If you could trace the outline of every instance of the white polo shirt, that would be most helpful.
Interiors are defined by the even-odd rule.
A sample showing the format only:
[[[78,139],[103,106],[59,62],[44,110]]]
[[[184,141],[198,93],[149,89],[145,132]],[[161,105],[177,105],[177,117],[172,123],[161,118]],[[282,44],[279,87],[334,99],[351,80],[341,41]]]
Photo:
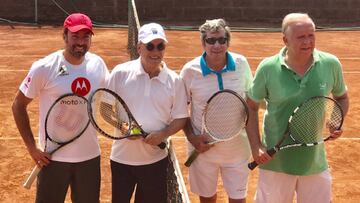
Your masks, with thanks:
[[[114,91],[123,99],[138,122],[146,132],[158,131],[165,128],[175,119],[184,118],[188,117],[187,106],[186,101],[187,99],[184,85],[178,74],[168,68],[163,61],[163,67],[158,76],[151,78],[144,70],[139,59],[120,64],[115,67],[110,76],[108,83],[108,88]],[[111,160],[121,163],[131,165],[141,165],[150,164],[159,161],[167,156],[167,151],[152,145],[147,144],[141,139],[134,140],[124,139],[122,140],[114,141],[111,154]]]
[[[241,55],[229,52],[228,53],[227,67],[226,65],[223,70],[225,70],[221,75],[222,80],[220,81],[216,74],[212,73],[201,56],[198,57],[185,64],[180,74],[185,84],[188,98],[188,102],[190,102],[191,118],[194,131],[196,134],[200,134],[202,126],[202,115],[207,101],[213,94],[221,89],[231,89],[238,93],[245,99],[245,93],[249,88],[252,81],[252,74],[248,63],[245,57]],[[230,161],[238,158],[243,159],[250,156],[250,150],[245,129],[239,136],[229,141],[217,143],[217,144],[205,153],[201,153],[202,156],[207,156],[224,161]],[[193,151],[193,146],[188,142],[189,152]]]
[[[66,61],[63,55],[63,50],[59,50],[49,55],[44,58],[34,62],[28,74],[21,84],[19,90],[27,97],[32,99],[38,96],[40,101],[39,108],[39,144],[43,149],[45,145],[45,117],[50,107],[55,100],[66,93],[77,93],[87,98],[91,92],[106,85],[106,78],[109,74],[108,70],[103,60],[98,56],[89,52],[86,53],[84,61],[79,65],[73,65]],[[78,162],[85,161],[100,155],[100,151],[95,129],[90,124],[87,129],[77,140],[67,145],[52,155],[51,159],[56,161],[69,162]],[[48,142],[47,149],[54,149],[58,145]],[[87,112],[84,112],[85,116],[87,116]]]

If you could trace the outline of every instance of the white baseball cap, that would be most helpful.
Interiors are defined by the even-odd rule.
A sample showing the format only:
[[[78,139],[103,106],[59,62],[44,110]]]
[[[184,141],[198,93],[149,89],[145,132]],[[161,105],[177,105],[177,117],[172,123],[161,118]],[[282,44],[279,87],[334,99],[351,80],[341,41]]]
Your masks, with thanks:
[[[138,41],[140,41],[145,44],[149,43],[150,42],[155,39],[161,39],[165,41],[166,42],[168,42],[166,38],[165,33],[163,28],[160,24],[154,23],[150,23],[148,24],[144,24],[140,29],[138,35]]]

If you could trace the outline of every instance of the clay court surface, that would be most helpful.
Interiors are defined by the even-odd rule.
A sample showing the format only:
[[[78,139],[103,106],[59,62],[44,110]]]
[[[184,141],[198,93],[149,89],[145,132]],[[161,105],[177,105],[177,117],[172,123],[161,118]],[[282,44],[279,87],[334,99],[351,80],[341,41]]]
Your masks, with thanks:
[[[25,147],[15,126],[11,111],[11,104],[20,83],[26,75],[33,61],[37,60],[50,53],[63,47],[61,27],[12,27],[4,25],[0,27],[0,161],[0,202],[8,203],[13,202],[19,203],[34,202],[35,186],[28,191],[21,186],[23,182],[30,172],[34,164],[27,152]],[[360,114],[360,99],[358,91],[360,90],[360,48],[359,44],[360,38],[360,31],[337,31],[335,32],[317,32],[317,48],[337,55],[343,64],[345,80],[348,86],[351,103],[350,110],[343,128],[345,133],[342,138],[326,144],[329,162],[333,177],[333,203],[341,203],[360,202],[360,156],[359,152],[360,146]],[[282,46],[281,34],[266,32],[233,32],[230,50],[245,55],[248,59],[253,71],[264,57],[276,54]],[[126,50],[127,40],[127,29],[96,28],[91,51],[103,57],[110,70],[117,64],[127,61],[129,57]],[[168,66],[176,70],[180,70],[183,64],[196,56],[200,55],[202,51],[199,38],[199,33],[195,31],[166,31],[169,41],[165,57]],[[101,137],[100,141],[102,150],[102,171],[101,202],[111,202],[111,189],[109,159],[111,141]],[[177,155],[182,168],[183,174],[187,184],[187,169],[181,165],[186,158],[185,139],[182,132],[174,136],[174,142]],[[38,119],[37,108],[38,102],[36,98],[29,108],[33,131],[38,131]],[[251,174],[249,183],[248,202],[252,202],[255,191],[258,171],[254,170]],[[218,202],[226,202],[227,198],[219,182]],[[192,202],[198,202],[197,197],[188,190]]]

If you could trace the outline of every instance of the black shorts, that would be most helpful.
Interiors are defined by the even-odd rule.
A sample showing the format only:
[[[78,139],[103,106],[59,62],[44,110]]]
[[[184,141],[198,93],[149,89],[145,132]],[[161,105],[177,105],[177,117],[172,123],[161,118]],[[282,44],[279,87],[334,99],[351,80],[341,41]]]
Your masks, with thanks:
[[[134,190],[136,187],[135,196],[135,203],[156,203],[167,203],[167,188],[166,184],[168,160],[166,156],[165,158],[155,163],[147,165],[134,166],[130,165],[122,164],[111,160],[112,182],[112,203],[129,203]]]
[[[71,196],[72,202],[81,203],[99,203],[100,185],[100,156],[84,162],[72,163],[51,161],[49,165],[43,168],[38,175],[37,184],[36,203],[62,203],[64,202],[69,185],[71,189]]]

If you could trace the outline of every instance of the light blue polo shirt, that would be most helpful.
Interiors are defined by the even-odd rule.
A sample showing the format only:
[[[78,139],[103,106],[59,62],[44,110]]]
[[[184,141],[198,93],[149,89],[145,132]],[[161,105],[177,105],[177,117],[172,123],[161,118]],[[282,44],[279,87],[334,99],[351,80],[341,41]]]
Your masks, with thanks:
[[[204,77],[210,74],[215,74],[217,78],[219,90],[223,90],[224,88],[223,80],[222,75],[223,73],[231,71],[235,71],[235,63],[233,57],[228,53],[230,52],[226,52],[226,66],[220,71],[215,71],[213,70],[209,67],[208,66],[205,59],[206,55],[206,52],[204,52],[201,57],[200,60],[200,65],[202,73],[202,74]]]
[[[185,84],[191,117],[191,123],[195,134],[200,134],[202,127],[202,116],[208,99],[215,93],[222,89],[229,89],[234,91],[244,97],[252,82],[252,74],[248,62],[244,56],[231,52],[226,52],[226,64],[221,71],[215,71],[205,63],[206,53],[203,54],[186,63],[182,69],[180,75]],[[248,160],[251,154],[247,136],[245,130],[240,135],[229,141],[217,143],[216,145],[209,150],[201,154],[200,156],[208,157],[215,162],[228,163],[232,163],[240,161]],[[189,142],[188,145],[189,152],[193,151],[193,147]]]

